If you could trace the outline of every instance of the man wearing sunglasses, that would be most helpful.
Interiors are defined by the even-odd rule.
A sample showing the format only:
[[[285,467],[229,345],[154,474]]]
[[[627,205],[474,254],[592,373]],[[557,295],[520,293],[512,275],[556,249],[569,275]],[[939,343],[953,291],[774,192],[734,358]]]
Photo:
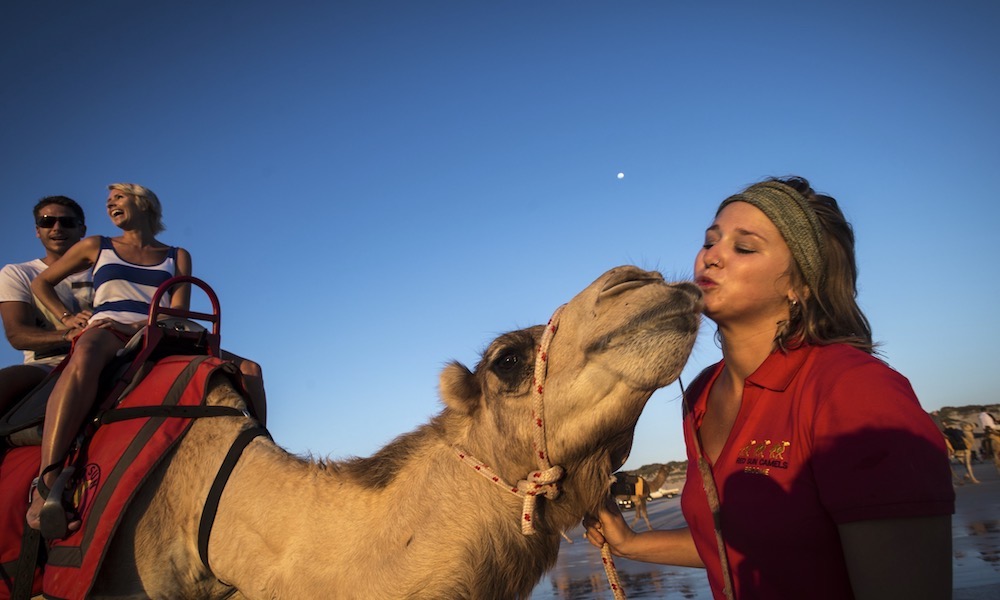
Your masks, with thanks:
[[[83,209],[73,200],[64,196],[49,196],[40,200],[34,207],[36,233],[45,251],[45,256],[28,262],[6,265],[0,272],[0,312],[6,337],[13,347],[24,352],[24,364],[0,369],[0,415],[20,398],[42,381],[48,372],[64,358],[69,349],[70,341],[82,329],[65,329],[58,315],[52,315],[34,297],[30,287],[31,281],[85,235],[86,229]],[[88,313],[91,308],[93,291],[92,274],[89,270],[71,276],[57,286],[57,292],[67,307]]]

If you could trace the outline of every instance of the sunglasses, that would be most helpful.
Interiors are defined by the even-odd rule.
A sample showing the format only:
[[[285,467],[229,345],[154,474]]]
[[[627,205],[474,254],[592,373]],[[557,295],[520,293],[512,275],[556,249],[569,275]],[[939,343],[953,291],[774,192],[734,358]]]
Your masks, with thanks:
[[[57,221],[63,228],[74,228],[80,225],[81,221],[77,217],[69,216],[41,216],[36,219],[36,224],[39,228],[46,229],[53,228]]]

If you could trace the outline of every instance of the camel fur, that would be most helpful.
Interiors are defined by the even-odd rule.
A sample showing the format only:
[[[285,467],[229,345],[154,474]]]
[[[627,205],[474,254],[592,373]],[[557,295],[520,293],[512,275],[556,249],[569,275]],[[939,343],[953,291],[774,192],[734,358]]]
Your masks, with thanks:
[[[555,564],[562,531],[577,525],[585,514],[595,512],[609,492],[610,476],[629,453],[636,421],[652,392],[677,378],[693,346],[700,317],[700,291],[691,283],[667,284],[659,274],[621,266],[606,273],[566,304],[549,350],[544,409],[548,450],[552,464],[566,468],[557,499],[540,499],[533,536],[520,533],[523,499],[498,487],[456,458],[456,445],[479,458],[505,480],[514,483],[537,467],[531,441],[531,394],[535,355],[543,329],[542,325],[502,335],[488,346],[474,372],[459,363],[448,364],[439,378],[444,409],[424,425],[397,438],[373,456],[339,462],[306,460],[289,454],[266,438],[256,438],[244,451],[222,495],[208,549],[208,567],[200,562],[197,550],[198,523],[207,492],[232,440],[253,422],[236,417],[200,418],[128,510],[93,590],[93,597],[224,598],[233,593],[249,599],[292,598],[382,599],[387,598],[526,599],[545,571]],[[245,400],[221,377],[210,385],[208,404],[242,406]]]
[[[993,462],[998,474],[1000,474],[1000,430],[989,428],[984,431],[984,439],[987,438],[990,440],[990,444],[991,454],[990,458]]]

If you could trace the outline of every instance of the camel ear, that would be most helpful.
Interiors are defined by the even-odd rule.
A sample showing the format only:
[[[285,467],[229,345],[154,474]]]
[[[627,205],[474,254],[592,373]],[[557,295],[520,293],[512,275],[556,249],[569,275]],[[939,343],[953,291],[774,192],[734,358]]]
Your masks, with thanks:
[[[462,414],[471,415],[478,406],[482,392],[478,381],[474,374],[465,366],[457,362],[452,362],[445,367],[440,376],[439,387],[440,395],[445,404],[452,409]]]

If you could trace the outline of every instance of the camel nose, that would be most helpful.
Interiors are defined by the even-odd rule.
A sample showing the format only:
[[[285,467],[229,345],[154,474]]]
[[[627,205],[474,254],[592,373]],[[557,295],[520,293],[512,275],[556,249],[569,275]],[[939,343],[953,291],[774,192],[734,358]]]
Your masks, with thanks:
[[[703,302],[703,292],[699,286],[693,282],[687,281],[681,281],[669,285],[674,289],[684,293],[691,301],[694,304],[693,309],[697,312],[701,313],[704,307]]]
[[[696,299],[700,299],[702,297],[703,293],[700,287],[692,281],[682,281],[670,284],[672,287],[689,295]]]
[[[624,284],[629,284],[628,287],[635,287],[649,283],[665,281],[661,273],[654,271],[646,271],[630,265],[626,265],[612,269],[607,272],[602,291],[604,293]]]

